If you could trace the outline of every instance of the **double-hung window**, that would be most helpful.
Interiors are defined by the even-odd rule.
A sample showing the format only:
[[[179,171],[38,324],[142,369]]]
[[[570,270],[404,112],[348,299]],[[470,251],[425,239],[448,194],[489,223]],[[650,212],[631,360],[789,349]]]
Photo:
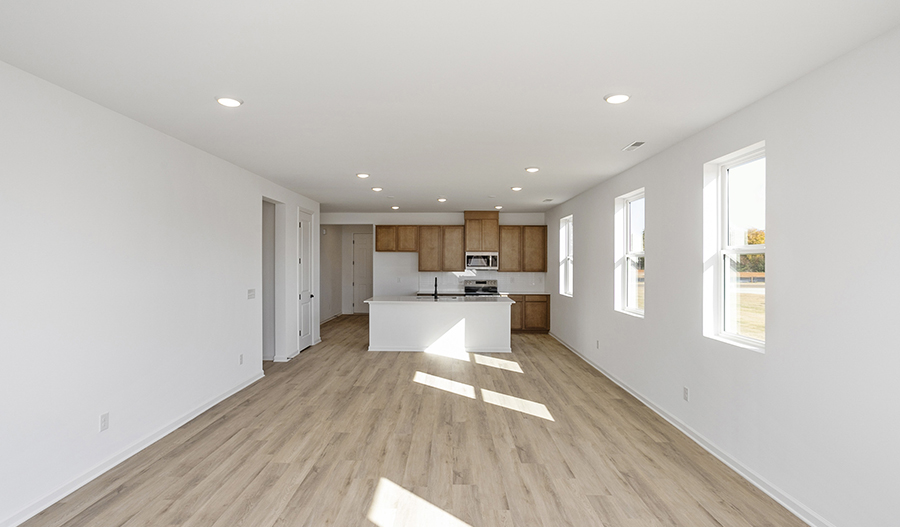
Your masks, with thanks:
[[[634,315],[643,316],[644,312],[645,236],[645,202],[644,189],[642,188],[616,199],[616,264],[616,293],[615,306],[617,310]]]
[[[715,260],[713,282],[710,286],[712,315],[709,320],[714,326],[714,331],[705,331],[708,335],[751,347],[762,348],[765,342],[766,252],[766,157],[762,147],[743,152],[715,165],[716,188],[716,251],[710,254]]]
[[[559,226],[559,294],[567,296],[573,296],[573,256],[574,252],[573,247],[574,243],[573,228],[573,216],[570,215],[560,219]]]

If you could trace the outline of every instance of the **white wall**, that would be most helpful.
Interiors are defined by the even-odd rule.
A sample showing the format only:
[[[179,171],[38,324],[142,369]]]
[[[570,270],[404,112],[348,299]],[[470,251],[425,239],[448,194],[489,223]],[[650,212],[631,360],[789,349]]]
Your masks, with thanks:
[[[458,278],[451,273],[418,273],[418,257],[417,253],[385,252],[376,251],[373,256],[373,295],[379,296],[402,295],[414,295],[420,290],[420,282],[432,283],[435,276],[439,277],[440,289],[449,291],[459,287]],[[464,225],[464,215],[461,211],[453,213],[323,213],[322,218],[324,222],[335,224],[345,224],[345,233],[348,224],[387,225]],[[545,213],[499,213],[499,220],[501,225],[545,225]],[[543,291],[544,273],[499,273],[506,275],[520,275],[511,282],[513,290]],[[344,305],[344,313],[350,313],[348,306],[352,304],[352,292],[348,294],[346,290],[348,283],[345,278]],[[503,282],[510,283],[509,279]],[[426,287],[427,292],[432,290]]]
[[[0,298],[0,422],[0,526],[14,526],[226,396],[261,377],[261,238],[263,197],[281,204],[277,233],[281,238],[280,279],[284,287],[280,298],[280,354],[293,354],[288,337],[297,333],[296,265],[298,212],[301,208],[317,216],[319,204],[1,62],[0,67],[0,233],[2,294]],[[99,414],[110,412],[110,429],[98,434]],[[248,289],[256,289],[256,299],[248,299]]]
[[[342,308],[342,225],[323,225],[319,229],[321,245],[320,306],[320,322],[341,314]]]
[[[574,213],[575,237],[575,297],[552,296],[552,333],[627,387],[815,525],[857,526],[896,525],[900,512],[895,495],[900,486],[900,382],[895,330],[900,314],[900,284],[890,271],[900,255],[896,232],[900,222],[900,183],[895,152],[900,140],[900,30],[896,30],[806,76],[706,130],[548,212],[551,263],[556,257],[559,218]],[[703,164],[764,139],[767,146],[767,341],[764,355],[702,337],[701,314]],[[640,187],[646,187],[646,318],[640,319],[613,311],[613,199]],[[558,284],[558,269],[552,263],[547,282]],[[691,389],[691,402],[682,401],[683,386]]]

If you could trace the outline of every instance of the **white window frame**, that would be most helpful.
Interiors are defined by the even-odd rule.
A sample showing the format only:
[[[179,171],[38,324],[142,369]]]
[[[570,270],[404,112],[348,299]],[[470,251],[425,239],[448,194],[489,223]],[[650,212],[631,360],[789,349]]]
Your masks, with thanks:
[[[559,238],[559,294],[568,297],[573,297],[574,291],[574,220],[572,213],[560,219]]]
[[[766,157],[764,140],[704,165],[704,281],[703,332],[704,336],[725,342],[740,347],[761,352],[765,351],[765,341],[725,331],[725,277],[725,256],[738,256],[745,254],[766,254],[766,244],[754,245],[728,245],[728,169]]]
[[[630,261],[644,258],[646,268],[645,251],[632,251],[631,242],[631,230],[629,208],[631,203],[646,197],[644,187],[618,197],[615,202],[615,256],[616,254],[614,297],[614,310],[638,317],[643,318],[645,310],[634,307],[628,305],[628,271]],[[645,201],[645,233],[646,231],[646,199]]]

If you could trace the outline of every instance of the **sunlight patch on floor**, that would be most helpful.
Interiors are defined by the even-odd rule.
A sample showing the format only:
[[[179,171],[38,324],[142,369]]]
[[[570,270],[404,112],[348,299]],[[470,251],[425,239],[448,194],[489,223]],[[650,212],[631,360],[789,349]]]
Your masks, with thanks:
[[[475,354],[473,354],[474,360],[477,364],[483,365],[506,370],[520,373],[524,373],[519,364],[513,361]]]
[[[426,349],[425,353],[443,356],[466,361],[470,361],[469,355],[466,351],[465,344],[465,319],[461,319]]]
[[[435,376],[420,371],[416,371],[413,381],[425,385],[445,391],[473,399],[476,398],[474,387],[470,385]]]
[[[546,406],[543,404],[491,391],[492,390],[481,389],[482,398],[485,402],[552,421],[555,421]]]
[[[389,480],[385,478],[380,478],[367,518],[379,527],[471,527],[470,525]]]

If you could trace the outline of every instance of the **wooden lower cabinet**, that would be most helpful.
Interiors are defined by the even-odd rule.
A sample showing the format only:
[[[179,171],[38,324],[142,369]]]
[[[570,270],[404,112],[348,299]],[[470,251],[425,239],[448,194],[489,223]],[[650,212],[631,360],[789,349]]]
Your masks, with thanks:
[[[509,298],[515,302],[515,303],[511,305],[511,330],[515,331],[524,329],[524,313],[525,295],[509,295]]]
[[[546,333],[550,331],[550,299],[549,295],[510,295],[510,298],[516,303],[511,306],[511,329],[513,332]]]

